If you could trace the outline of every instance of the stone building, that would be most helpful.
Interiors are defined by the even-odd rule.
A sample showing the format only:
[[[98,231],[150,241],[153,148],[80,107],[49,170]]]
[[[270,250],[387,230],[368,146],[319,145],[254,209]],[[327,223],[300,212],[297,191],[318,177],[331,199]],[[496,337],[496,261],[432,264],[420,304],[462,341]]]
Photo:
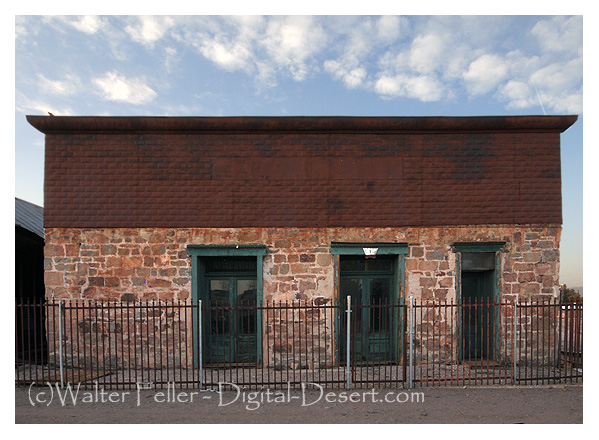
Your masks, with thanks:
[[[419,300],[463,301],[499,301],[518,295],[523,298],[550,298],[559,296],[559,245],[562,219],[560,156],[560,134],[576,121],[576,116],[440,117],[54,117],[28,116],[28,121],[46,136],[45,177],[45,284],[47,297],[119,301],[156,300],[201,300],[208,306],[218,301],[233,306],[274,301],[310,301],[320,305],[344,300],[348,295],[357,303],[400,302],[412,295]],[[249,337],[260,338],[270,324],[264,321],[264,330],[258,324]],[[364,315],[364,327],[374,318]]]

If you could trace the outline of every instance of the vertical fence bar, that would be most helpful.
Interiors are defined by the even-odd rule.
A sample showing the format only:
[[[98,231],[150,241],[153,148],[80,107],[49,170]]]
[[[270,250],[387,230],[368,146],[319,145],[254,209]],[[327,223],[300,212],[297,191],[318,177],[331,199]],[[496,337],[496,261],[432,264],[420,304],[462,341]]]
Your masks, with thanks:
[[[414,309],[414,298],[412,294],[410,297],[410,312],[408,334],[409,332],[409,389],[413,388],[414,370],[414,347],[413,343],[414,327],[414,316],[415,318]]]
[[[35,382],[39,383],[39,370],[38,366],[39,362],[38,359],[38,355],[39,347],[37,339],[37,326],[38,316],[37,318],[38,312],[37,314],[38,303],[34,299],[31,305],[33,315],[32,324],[32,328],[31,328],[33,340],[33,356],[34,360],[33,363],[35,370]]]
[[[582,303],[578,304],[579,316],[579,321],[578,344],[580,356],[579,357],[579,361],[581,368],[583,363],[583,307]],[[582,371],[578,371],[576,382],[577,384],[579,377],[582,381]]]
[[[553,384],[557,383],[556,376],[560,373],[557,367],[557,363],[559,359],[558,342],[559,333],[557,333],[557,328],[559,328],[559,317],[557,303],[554,298],[553,303],[553,307],[551,308],[553,315],[553,320],[552,320],[554,327],[553,332],[553,344],[552,342],[553,350],[553,357],[552,361],[553,373]]]
[[[518,299],[516,296],[513,303],[513,313],[514,317],[513,322],[513,332],[512,355],[512,362],[513,370],[512,374],[513,376],[512,380],[514,387],[517,383],[517,367],[518,341],[517,336],[518,338]]]
[[[346,386],[349,391],[351,384],[351,368],[350,364],[351,354],[351,318],[351,296],[347,295],[346,320],[346,324],[347,328],[346,335]]]
[[[60,381],[60,385],[62,389],[64,386],[64,375],[63,352],[63,315],[62,317],[63,311],[63,300],[59,300],[59,314],[58,312],[59,318],[59,359]]]
[[[202,331],[203,327],[202,310],[202,300],[198,300],[198,338],[199,368],[199,379],[200,391],[203,387],[203,335]]]
[[[20,307],[19,306],[19,299],[17,299],[15,311],[15,357],[16,375],[16,379],[15,383],[17,386],[20,382],[20,365],[21,365],[19,353],[20,345],[19,336],[18,338],[19,330],[19,326],[21,329],[23,328],[22,321],[20,323],[18,317]],[[20,300],[22,303],[22,298]]]

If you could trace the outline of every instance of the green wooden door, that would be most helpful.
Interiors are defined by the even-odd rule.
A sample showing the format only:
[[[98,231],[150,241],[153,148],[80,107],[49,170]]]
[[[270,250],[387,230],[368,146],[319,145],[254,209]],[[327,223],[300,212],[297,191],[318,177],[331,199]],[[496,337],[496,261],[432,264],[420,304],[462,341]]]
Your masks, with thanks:
[[[340,258],[340,292],[341,302],[345,310],[347,306],[347,296],[351,297],[352,313],[352,330],[351,334],[352,342],[352,355],[356,363],[378,363],[395,361],[395,344],[396,324],[393,311],[389,306],[393,301],[393,283],[395,279],[393,259],[381,257],[371,260],[353,256]],[[346,346],[344,342],[347,335],[346,321],[344,318],[341,328],[341,359],[346,359]]]
[[[254,364],[258,362],[259,354],[259,325],[257,289],[256,259],[252,257],[216,257],[203,259],[204,276],[201,296],[205,305],[203,334],[205,346],[204,359],[207,364]]]
[[[206,277],[209,298],[206,305],[206,315],[208,316],[206,334],[208,339],[206,350],[206,360],[207,364],[240,363],[257,363],[258,343],[257,333],[258,327],[256,304],[256,279],[250,279],[245,276],[237,277],[233,276],[223,277]]]

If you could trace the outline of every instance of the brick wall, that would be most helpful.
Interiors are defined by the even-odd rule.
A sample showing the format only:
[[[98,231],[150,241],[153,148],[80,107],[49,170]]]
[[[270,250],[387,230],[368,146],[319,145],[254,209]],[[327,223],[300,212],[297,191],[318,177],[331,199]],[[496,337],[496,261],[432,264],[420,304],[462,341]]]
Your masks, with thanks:
[[[339,128],[332,118],[293,119],[277,118],[256,118],[255,125],[242,125],[236,118],[208,118],[199,122],[182,118],[36,118],[29,120],[46,133],[45,227],[383,227],[494,224],[561,224],[560,132],[576,120],[570,117],[476,118],[423,118],[414,123],[411,118],[360,118]]]

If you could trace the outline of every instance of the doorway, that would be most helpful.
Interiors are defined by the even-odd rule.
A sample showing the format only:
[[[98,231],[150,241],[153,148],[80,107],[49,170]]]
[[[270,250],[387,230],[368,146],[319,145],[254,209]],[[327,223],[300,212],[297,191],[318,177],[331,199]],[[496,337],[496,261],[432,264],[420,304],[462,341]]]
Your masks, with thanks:
[[[201,291],[201,296],[204,306],[203,320],[205,340],[204,360],[206,364],[254,364],[258,362],[259,346],[259,329],[257,287],[257,266],[255,257],[215,257],[204,259],[204,274],[203,281],[204,287]]]
[[[497,334],[498,308],[495,302],[498,298],[496,286],[497,285],[496,256],[495,252],[463,252],[461,256],[461,293],[460,297],[461,307],[461,329],[462,339],[461,343],[462,359],[467,361],[482,360],[494,360]]]
[[[357,362],[379,363],[395,361],[395,346],[396,310],[390,307],[394,300],[396,291],[394,284],[396,279],[395,268],[395,257],[389,255],[379,256],[374,259],[369,259],[364,256],[346,255],[341,255],[339,262],[339,285],[340,297],[343,310],[347,309],[347,297],[351,297],[352,315],[352,331],[351,335],[352,345],[352,357]],[[346,321],[342,319],[340,341],[346,341],[347,327]],[[345,361],[347,357],[345,344],[340,344],[341,360]]]

